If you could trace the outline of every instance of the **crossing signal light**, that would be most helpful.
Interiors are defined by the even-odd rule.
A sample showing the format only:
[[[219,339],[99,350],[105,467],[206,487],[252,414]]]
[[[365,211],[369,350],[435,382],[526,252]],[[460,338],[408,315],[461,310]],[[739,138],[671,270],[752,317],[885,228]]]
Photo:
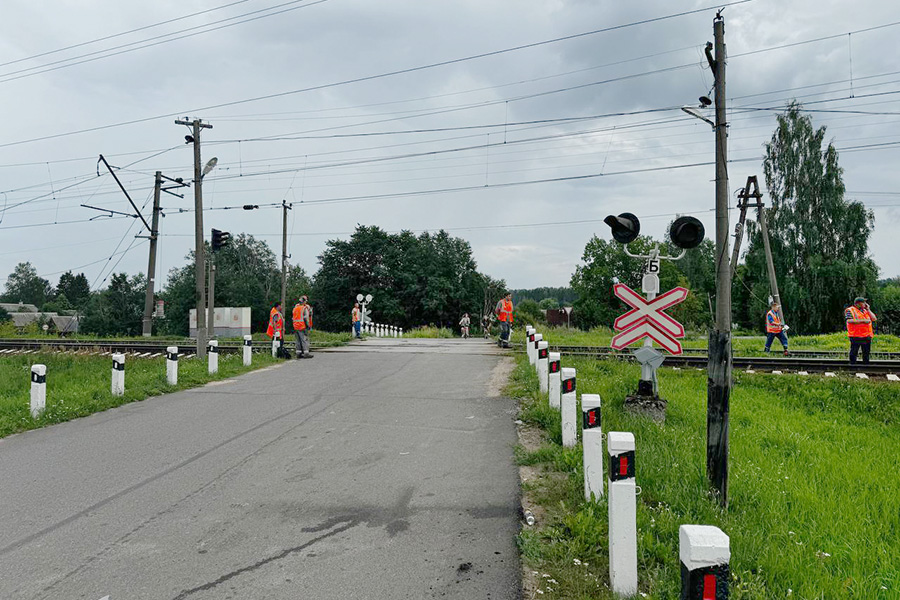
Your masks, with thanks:
[[[672,243],[676,246],[683,249],[689,249],[697,247],[704,240],[705,230],[703,225],[697,218],[690,216],[681,216],[672,223],[669,233]]]
[[[639,220],[633,213],[622,213],[617,216],[609,215],[603,221],[611,228],[613,237],[618,243],[627,244],[635,240],[638,236],[640,232],[640,225]]]
[[[221,231],[216,229],[212,229],[212,248],[213,252],[218,251],[229,243],[231,236],[229,232]]]

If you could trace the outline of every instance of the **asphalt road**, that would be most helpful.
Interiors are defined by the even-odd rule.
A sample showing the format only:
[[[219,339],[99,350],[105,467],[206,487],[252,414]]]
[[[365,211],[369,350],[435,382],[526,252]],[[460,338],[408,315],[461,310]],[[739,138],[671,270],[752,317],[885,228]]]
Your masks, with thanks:
[[[484,341],[468,340],[455,344],[406,341],[385,345],[383,350],[318,353],[314,360],[294,361],[206,387],[154,398],[67,423],[0,439],[0,595],[1,599],[174,600],[480,598],[513,599],[521,597],[520,569],[514,538],[518,529],[518,479],[511,449],[516,441],[513,401],[496,394],[506,363]]]

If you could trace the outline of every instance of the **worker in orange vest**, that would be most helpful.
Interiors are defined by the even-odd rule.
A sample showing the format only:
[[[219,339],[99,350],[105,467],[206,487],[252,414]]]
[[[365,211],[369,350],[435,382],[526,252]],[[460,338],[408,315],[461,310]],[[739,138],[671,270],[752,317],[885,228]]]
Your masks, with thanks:
[[[788,348],[788,340],[785,331],[786,327],[781,319],[780,305],[776,302],[772,302],[771,307],[766,316],[766,328],[767,336],[764,351],[769,352],[773,341],[777,336],[783,347],[785,356],[789,355]]]
[[[856,363],[859,350],[862,349],[863,363],[868,365],[871,348],[871,343],[874,336],[873,323],[878,320],[870,308],[865,298],[857,297],[852,305],[845,310],[845,318],[847,326],[848,337],[850,341],[850,351],[849,358],[851,365]]]
[[[292,321],[297,340],[296,352],[297,358],[313,358],[309,346],[309,332],[312,327],[312,310],[308,302],[307,296],[303,295],[293,309],[292,314]]]
[[[499,301],[496,306],[494,311],[497,316],[500,323],[501,332],[498,342],[498,346],[505,347],[509,347],[509,340],[511,328],[513,320],[513,306],[511,293],[507,293],[504,298]]]
[[[270,312],[270,317],[268,327],[266,332],[269,337],[279,341],[278,349],[276,353],[279,357],[285,356],[284,345],[284,320],[282,312],[282,306],[280,302],[276,302]]]
[[[351,318],[353,331],[356,338],[361,338],[361,322],[362,316],[359,303],[355,303],[353,308],[351,312]]]

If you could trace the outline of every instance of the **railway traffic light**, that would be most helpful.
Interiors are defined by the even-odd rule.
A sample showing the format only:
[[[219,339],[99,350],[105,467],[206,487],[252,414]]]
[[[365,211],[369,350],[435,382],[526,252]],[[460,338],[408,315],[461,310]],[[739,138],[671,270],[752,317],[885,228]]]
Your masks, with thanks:
[[[614,239],[620,243],[627,244],[635,240],[638,236],[640,232],[640,225],[639,220],[634,214],[625,212],[617,216],[609,215],[603,221],[610,226]]]
[[[229,243],[231,236],[229,232],[221,231],[217,229],[212,229],[212,251],[215,252],[219,250]]]
[[[679,248],[690,249],[698,246],[704,240],[705,230],[703,225],[697,218],[690,216],[681,216],[672,223],[669,233],[672,243]]]

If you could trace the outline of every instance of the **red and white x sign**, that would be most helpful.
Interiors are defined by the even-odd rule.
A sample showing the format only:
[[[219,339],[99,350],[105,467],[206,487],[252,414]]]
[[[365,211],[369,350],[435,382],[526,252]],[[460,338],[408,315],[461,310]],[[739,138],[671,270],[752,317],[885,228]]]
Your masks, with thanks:
[[[616,349],[621,349],[648,336],[671,354],[682,354],[682,348],[677,339],[683,338],[685,334],[683,326],[663,311],[683,301],[687,297],[688,289],[681,287],[675,288],[649,301],[626,285],[619,283],[614,286],[615,295],[631,306],[632,310],[618,317],[614,323],[614,330],[623,332],[612,338],[611,346]]]

